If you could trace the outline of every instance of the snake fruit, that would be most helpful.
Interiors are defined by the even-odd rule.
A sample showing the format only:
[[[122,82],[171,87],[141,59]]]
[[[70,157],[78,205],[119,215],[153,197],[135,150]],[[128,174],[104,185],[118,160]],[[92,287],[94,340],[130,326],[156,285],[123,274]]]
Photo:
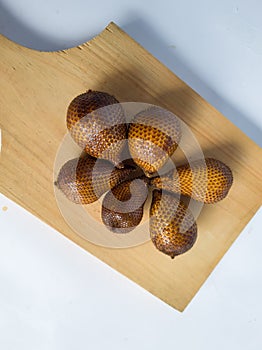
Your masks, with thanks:
[[[173,154],[177,147],[181,137],[181,132],[179,119],[172,113],[166,110],[156,106],[153,106],[141,112],[140,112],[134,117],[129,125],[128,136],[128,144],[130,153],[133,159],[137,164],[137,165],[143,169],[145,174],[150,177],[161,168],[172,154]]]
[[[61,190],[70,201],[79,204],[89,204],[96,201],[100,196],[121,182],[126,180],[129,175],[134,171],[134,168],[130,166],[120,169],[114,167],[110,162],[103,159],[97,159],[87,154],[82,157],[73,159],[72,159],[65,163],[60,170],[57,180],[55,183],[57,187]]]
[[[177,199],[175,195],[164,191],[154,190],[153,193],[153,197],[150,209],[150,236],[153,243],[158,250],[172,258],[176,256],[184,253],[190,249],[195,243],[197,236],[197,226],[192,214],[182,202]]]
[[[116,186],[110,191],[106,194],[103,200],[102,204],[102,208],[101,215],[103,223],[107,226],[108,229],[115,233],[127,233],[131,231],[141,222],[143,215],[143,207],[148,195],[148,190],[146,182],[142,179],[135,179],[126,181]]]
[[[198,201],[211,204],[219,201],[226,197],[233,183],[233,177],[232,172],[229,167],[220,161],[212,158],[207,158],[204,160],[199,160],[180,166],[175,169],[170,171],[162,176],[151,179],[151,185],[156,188],[165,190],[176,193],[180,193],[183,195],[189,196]]]
[[[84,150],[92,156],[98,158],[103,158],[109,160],[118,167],[123,167],[121,160],[121,154],[126,144],[127,132],[127,126],[125,122],[125,118],[123,108],[116,98],[104,92],[88,90],[88,91],[80,95],[73,99],[68,108],[67,115],[67,127],[74,141]]]

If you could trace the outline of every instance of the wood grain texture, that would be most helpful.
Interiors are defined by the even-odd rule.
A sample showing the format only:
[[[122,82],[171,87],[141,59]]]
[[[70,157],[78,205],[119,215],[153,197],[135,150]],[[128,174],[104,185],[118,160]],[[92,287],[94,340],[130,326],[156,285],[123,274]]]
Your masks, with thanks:
[[[178,310],[184,309],[230,246],[261,205],[262,191],[262,153],[260,147],[256,144],[201,97],[113,23],[111,23],[103,32],[92,40],[75,48],[59,52],[39,52],[22,47],[0,36],[1,47],[0,64],[0,126],[2,130],[2,144],[0,174],[0,188],[1,192],[62,233],[67,237],[155,295]],[[79,236],[66,224],[56,204],[53,186],[53,166],[57,150],[66,132],[65,116],[68,104],[75,96],[89,88],[105,91],[116,96],[121,102],[132,101],[146,102],[162,106],[178,115],[194,132],[206,156],[217,158],[231,167],[234,175],[234,183],[229,195],[226,199],[215,205],[205,206],[198,220],[199,236],[196,244],[190,252],[173,260],[157,251],[150,242],[133,248],[123,249],[111,249],[97,246],[88,242]],[[179,163],[179,154],[175,158]]]

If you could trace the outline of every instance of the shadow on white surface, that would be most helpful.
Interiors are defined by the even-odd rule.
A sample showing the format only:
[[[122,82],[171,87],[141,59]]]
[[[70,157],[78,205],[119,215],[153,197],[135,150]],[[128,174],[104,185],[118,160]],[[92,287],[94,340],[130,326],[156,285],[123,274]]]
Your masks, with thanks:
[[[0,1],[0,32],[8,38],[13,41],[17,43],[26,47],[31,48],[42,51],[51,51],[57,49],[57,43],[50,38],[45,36],[38,32],[33,28],[32,28],[26,23],[22,21],[14,14]]]
[[[122,29],[124,30],[149,51],[162,62],[171,70],[197,92],[231,121],[258,144],[262,146],[262,131],[259,124],[257,125],[228,101],[222,98],[219,94],[214,91],[206,84],[205,80],[192,71],[185,61],[178,54],[171,51],[170,45],[162,38],[158,34],[157,29],[148,24],[143,18],[137,18],[137,19],[123,26]]]
[[[177,75],[196,91],[230,120],[259,145],[262,146],[262,134],[261,125],[257,124],[229,101],[224,98],[217,92],[212,89],[205,81],[205,77],[201,77],[192,70],[186,60],[175,50],[160,36],[156,28],[135,12],[131,12],[128,16],[128,21],[120,27],[125,31],[155,56]],[[59,40],[46,35],[29,26],[25,21],[23,21],[10,11],[5,4],[0,3],[0,29],[2,33],[12,40],[24,46],[43,51],[52,51],[64,49],[78,45],[89,40],[100,32],[93,32],[93,31],[84,36],[72,38],[67,41],[61,39]],[[105,22],[104,26],[109,24]]]

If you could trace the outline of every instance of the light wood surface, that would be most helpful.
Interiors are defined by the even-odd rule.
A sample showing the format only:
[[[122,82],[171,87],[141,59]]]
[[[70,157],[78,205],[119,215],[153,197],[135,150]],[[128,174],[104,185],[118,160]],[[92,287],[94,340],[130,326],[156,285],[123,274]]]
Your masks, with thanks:
[[[2,132],[2,147],[0,163],[0,188],[1,192],[59,231],[67,237],[155,295],[178,310],[184,309],[230,246],[261,205],[262,191],[261,177],[262,154],[261,149],[242,132],[118,27],[112,22],[103,32],[92,40],[78,47],[60,52],[39,52],[22,47],[0,36],[0,54],[0,125]],[[109,92],[117,97],[121,102],[136,101],[159,105],[177,114],[194,132],[206,156],[210,156],[220,159],[232,168],[234,176],[234,183],[229,195],[226,199],[215,205],[205,206],[198,219],[198,241],[191,251],[173,260],[157,251],[150,242],[132,248],[120,249],[111,249],[95,245],[82,238],[69,227],[60,213],[54,196],[53,179],[53,169],[57,151],[66,132],[65,116],[68,104],[78,94],[90,88]]]

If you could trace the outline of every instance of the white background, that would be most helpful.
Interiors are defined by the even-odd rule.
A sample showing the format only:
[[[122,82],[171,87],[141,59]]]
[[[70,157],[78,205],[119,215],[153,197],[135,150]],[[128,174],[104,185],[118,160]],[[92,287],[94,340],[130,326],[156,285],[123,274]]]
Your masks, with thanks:
[[[222,260],[184,312],[179,313],[75,245],[3,196],[0,197],[0,350],[31,350],[112,349],[154,349],[175,347],[181,349],[241,349],[256,350],[262,348],[262,306],[261,299],[262,289],[261,238],[262,210],[258,212]],[[262,2],[258,0],[240,1],[225,0],[173,1],[134,1],[38,0],[0,0],[0,31],[9,38],[26,46],[43,50],[52,50],[68,48],[88,40],[98,33],[112,20],[119,25],[258,143],[262,145],[262,20]],[[1,210],[3,206],[9,207],[7,211]]]

